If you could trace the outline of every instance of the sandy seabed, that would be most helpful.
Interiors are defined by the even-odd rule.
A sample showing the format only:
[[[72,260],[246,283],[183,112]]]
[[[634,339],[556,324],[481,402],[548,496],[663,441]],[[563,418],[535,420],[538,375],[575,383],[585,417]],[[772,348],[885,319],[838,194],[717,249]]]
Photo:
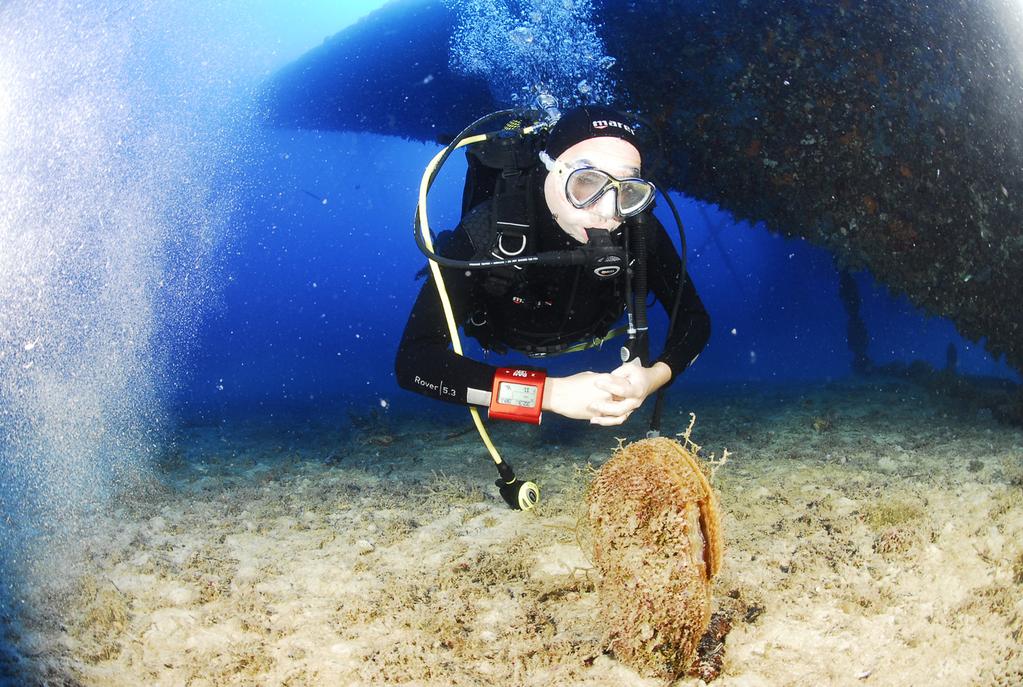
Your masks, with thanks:
[[[612,431],[551,419],[541,427],[495,426],[493,437],[521,476],[541,483],[543,503],[531,513],[510,511],[493,488],[494,470],[469,423],[444,426],[372,411],[345,423],[346,428],[294,427],[286,433],[243,423],[187,427],[149,485],[120,499],[85,542],[86,564],[33,590],[10,640],[22,650],[19,684],[212,686],[217,685],[665,685],[663,679],[643,678],[605,652],[583,498],[593,470],[609,457],[618,436],[641,438],[642,421]],[[722,510],[726,560],[714,587],[717,606],[734,614],[718,685],[1023,685],[1023,435],[982,410],[902,382],[884,381],[688,397],[674,400],[663,428],[681,432],[696,413],[694,437],[706,458],[727,448],[731,456],[714,478]]]

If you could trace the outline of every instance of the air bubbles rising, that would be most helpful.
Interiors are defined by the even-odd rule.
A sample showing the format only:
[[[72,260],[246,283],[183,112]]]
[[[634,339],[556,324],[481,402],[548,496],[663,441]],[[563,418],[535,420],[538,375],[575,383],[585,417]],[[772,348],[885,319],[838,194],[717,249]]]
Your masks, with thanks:
[[[536,99],[536,105],[547,114],[547,124],[551,125],[557,122],[561,116],[558,99],[549,93],[545,92],[541,92]]]
[[[69,580],[64,562],[80,557],[96,518],[116,497],[149,480],[150,459],[162,446],[166,402],[187,339],[217,284],[217,254],[236,203],[234,171],[244,151],[242,130],[252,123],[239,99],[243,72],[232,30],[222,11],[213,18],[197,5],[182,8],[171,3],[142,3],[130,12],[105,12],[106,3],[37,3],[30,0],[8,0],[0,10],[6,42],[0,40],[0,158],[0,290],[0,499],[5,504],[0,526],[0,576],[8,582],[43,585],[52,572]],[[218,25],[217,35],[202,34],[198,27]],[[167,25],[190,28],[168,33]],[[19,116],[2,121],[7,110]]]
[[[443,0],[458,18],[451,44],[450,64],[453,70],[485,78],[496,101],[505,104],[533,103],[539,93],[549,93],[559,98],[562,108],[587,103],[609,103],[614,100],[615,84],[608,73],[616,59],[607,55],[604,43],[598,32],[598,14],[593,0]]]

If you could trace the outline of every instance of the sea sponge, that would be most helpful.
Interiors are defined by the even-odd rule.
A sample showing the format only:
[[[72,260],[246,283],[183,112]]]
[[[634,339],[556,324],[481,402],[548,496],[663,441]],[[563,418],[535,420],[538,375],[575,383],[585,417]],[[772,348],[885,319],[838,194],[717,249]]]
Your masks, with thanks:
[[[639,441],[622,448],[598,471],[588,495],[589,518],[593,533],[595,563],[602,576],[599,586],[606,645],[618,658],[646,676],[677,677],[688,671],[711,616],[711,581],[720,569],[723,551],[716,497],[696,457],[697,447],[686,439],[686,445],[664,437]]]

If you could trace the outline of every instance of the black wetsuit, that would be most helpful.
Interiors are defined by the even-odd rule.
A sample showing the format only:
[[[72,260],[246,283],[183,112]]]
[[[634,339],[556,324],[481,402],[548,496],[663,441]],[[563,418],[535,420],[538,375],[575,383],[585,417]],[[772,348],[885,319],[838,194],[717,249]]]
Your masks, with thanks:
[[[510,348],[529,352],[530,348],[573,344],[606,334],[619,319],[624,307],[624,284],[595,278],[584,266],[546,267],[525,267],[524,279],[501,294],[488,270],[441,269],[457,323],[489,349]],[[420,291],[408,321],[398,351],[395,370],[398,383],[407,389],[453,403],[467,404],[479,397],[474,391],[490,392],[496,367],[454,353],[439,295],[431,275]],[[686,369],[703,349],[710,335],[710,319],[690,279],[686,279],[673,335],[656,361],[667,363],[674,378]],[[679,257],[663,226],[654,219],[648,250],[648,282],[651,293],[668,309],[674,301],[680,267]],[[489,225],[492,202],[485,202],[467,214],[439,252],[450,258],[466,260],[482,257],[472,238],[486,233],[473,228]],[[547,212],[540,185],[534,187],[537,211],[536,252],[576,248],[580,244],[565,233]]]

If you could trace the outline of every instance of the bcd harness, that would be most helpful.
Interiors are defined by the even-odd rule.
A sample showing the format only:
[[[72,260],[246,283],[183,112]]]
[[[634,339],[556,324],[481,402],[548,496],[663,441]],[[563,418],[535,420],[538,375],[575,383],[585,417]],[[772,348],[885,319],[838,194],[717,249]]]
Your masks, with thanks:
[[[486,349],[504,353],[510,347],[537,358],[597,347],[627,331],[627,327],[610,328],[621,317],[624,307],[624,270],[620,270],[615,278],[597,279],[578,265],[572,268],[571,286],[567,293],[545,291],[552,286],[543,269],[519,264],[506,264],[474,272],[473,308],[465,325],[466,333],[476,338]],[[514,119],[504,129],[507,133],[466,148],[468,168],[462,202],[463,216],[462,227],[474,249],[473,260],[503,260],[536,254],[538,250],[540,215],[537,208],[539,156],[546,140],[539,133],[523,137],[519,132],[523,122]],[[553,308],[565,313],[557,332],[533,332],[522,327],[523,311]],[[607,306],[589,322],[577,323],[571,331],[564,330],[582,285],[589,297]]]

